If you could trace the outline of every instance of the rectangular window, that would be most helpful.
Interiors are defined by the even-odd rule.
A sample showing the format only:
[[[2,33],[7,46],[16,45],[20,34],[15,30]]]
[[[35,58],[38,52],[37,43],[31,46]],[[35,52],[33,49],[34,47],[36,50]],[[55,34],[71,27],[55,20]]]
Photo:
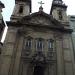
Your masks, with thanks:
[[[62,10],[59,10],[58,13],[60,21],[61,19],[62,21]]]
[[[24,13],[23,12],[23,6],[20,6],[19,11],[20,14]]]
[[[53,49],[53,40],[49,39],[51,40],[48,40],[48,49]]]
[[[26,49],[31,49],[32,44],[31,39],[27,39],[29,40],[26,40]]]
[[[41,40],[37,40],[36,45],[36,49],[39,51],[43,50],[43,41]]]

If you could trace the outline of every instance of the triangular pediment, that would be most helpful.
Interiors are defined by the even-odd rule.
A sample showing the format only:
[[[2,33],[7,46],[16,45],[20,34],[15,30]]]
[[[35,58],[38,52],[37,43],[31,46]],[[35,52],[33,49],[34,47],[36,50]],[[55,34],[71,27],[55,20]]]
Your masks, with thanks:
[[[53,29],[63,31],[72,32],[72,30],[68,28],[69,29],[65,28],[64,29],[64,24],[63,24],[52,17],[52,15],[47,14],[42,11],[43,12],[37,12],[29,15],[22,18],[16,22],[10,22],[12,21],[8,22],[7,23],[8,27],[9,25],[14,26],[25,26],[23,25],[28,26],[35,26],[33,27],[37,26],[35,27],[41,27],[51,29],[55,30]]]
[[[27,24],[25,23],[30,24],[31,24],[38,25],[36,24],[43,25],[54,25],[53,21],[54,21],[51,15],[47,14],[43,12],[37,12],[35,13],[34,13],[30,15],[24,17],[19,21],[23,24]]]
[[[36,16],[32,18],[31,19],[29,22],[30,23],[39,24],[43,25],[47,25],[51,24],[51,21],[45,17],[43,16],[37,15],[39,16]]]

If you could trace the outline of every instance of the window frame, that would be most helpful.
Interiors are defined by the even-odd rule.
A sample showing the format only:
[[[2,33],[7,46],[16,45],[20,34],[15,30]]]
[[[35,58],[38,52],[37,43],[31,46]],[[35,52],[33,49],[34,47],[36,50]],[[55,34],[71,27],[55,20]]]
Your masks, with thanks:
[[[31,38],[27,38],[29,39],[26,39],[25,44],[25,49],[32,49],[32,39]],[[31,44],[29,44],[30,42]],[[28,47],[27,48],[27,46],[28,46]],[[31,47],[30,48],[30,46],[31,46]]]
[[[53,41],[55,40],[49,39],[48,42],[48,50],[52,50],[51,49],[53,50]]]
[[[22,5],[19,6],[19,11],[18,11],[21,15],[23,12],[23,10],[24,6]]]
[[[36,40],[36,51],[43,51],[44,43],[43,45],[43,40],[44,39],[40,38]],[[38,49],[38,45],[39,43],[39,47]],[[40,44],[40,42],[41,42],[41,43]],[[41,46],[40,47],[40,45],[41,45]]]
[[[64,19],[63,18],[62,14],[62,10],[58,10],[59,21],[60,20]]]

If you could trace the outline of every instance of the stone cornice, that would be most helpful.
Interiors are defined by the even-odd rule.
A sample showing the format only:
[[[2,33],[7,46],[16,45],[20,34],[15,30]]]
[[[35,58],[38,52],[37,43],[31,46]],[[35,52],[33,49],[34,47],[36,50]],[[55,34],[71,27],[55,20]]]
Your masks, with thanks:
[[[44,25],[31,23],[30,24],[28,23],[23,24],[19,23],[11,22],[7,22],[8,28],[10,26],[17,27],[21,27],[25,26],[30,27],[38,27],[39,29],[39,27],[43,28],[47,28],[51,30],[56,30],[61,32],[72,33],[73,31],[73,30],[69,28],[64,28],[63,26],[59,26],[55,25],[57,26],[53,25]]]

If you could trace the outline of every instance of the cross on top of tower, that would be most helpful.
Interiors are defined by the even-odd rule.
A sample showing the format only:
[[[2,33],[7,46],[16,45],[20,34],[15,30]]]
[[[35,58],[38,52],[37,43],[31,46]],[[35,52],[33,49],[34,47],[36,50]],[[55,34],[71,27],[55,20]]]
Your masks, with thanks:
[[[41,8],[44,3],[41,1],[39,2],[38,2],[41,6]]]

